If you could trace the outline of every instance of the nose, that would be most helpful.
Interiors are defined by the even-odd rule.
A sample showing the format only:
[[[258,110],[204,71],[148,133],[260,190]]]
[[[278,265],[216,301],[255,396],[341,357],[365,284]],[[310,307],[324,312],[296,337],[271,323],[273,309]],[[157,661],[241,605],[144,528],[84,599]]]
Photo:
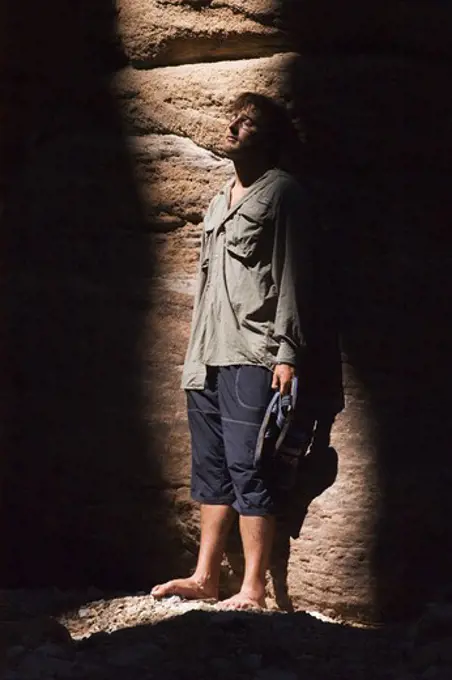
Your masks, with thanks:
[[[228,127],[229,131],[233,134],[237,134],[239,127],[238,117],[236,117],[236,118],[232,120]]]

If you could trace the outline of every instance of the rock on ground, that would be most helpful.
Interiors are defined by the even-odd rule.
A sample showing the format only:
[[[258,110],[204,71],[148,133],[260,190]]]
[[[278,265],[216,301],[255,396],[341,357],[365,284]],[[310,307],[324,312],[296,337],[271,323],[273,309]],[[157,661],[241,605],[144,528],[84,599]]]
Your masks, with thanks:
[[[348,680],[403,680],[399,672],[404,640],[401,629],[375,630],[350,627],[318,620],[302,612],[296,614],[220,612],[212,605],[199,602],[185,602],[174,596],[160,602],[148,595],[120,596],[91,601],[88,593],[75,593],[71,595],[54,591],[33,599],[29,593],[3,594],[3,600],[12,600],[2,611],[22,616],[26,610],[42,613],[46,608],[58,616],[60,629],[69,631],[73,639],[42,635],[31,642],[26,636],[18,637],[3,652],[4,680],[37,680],[42,679],[71,680],[192,680],[196,678],[242,678],[246,680],[295,680],[306,677],[321,680],[344,678]],[[26,621],[19,619],[15,626],[26,628]]]

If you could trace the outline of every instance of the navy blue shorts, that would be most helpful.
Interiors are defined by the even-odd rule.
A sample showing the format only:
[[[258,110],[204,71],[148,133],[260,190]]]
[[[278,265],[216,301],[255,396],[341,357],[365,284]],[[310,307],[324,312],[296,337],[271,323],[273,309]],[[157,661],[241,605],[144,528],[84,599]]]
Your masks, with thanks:
[[[274,505],[268,482],[254,464],[254,457],[258,433],[267,407],[273,393],[271,371],[261,366],[232,366],[208,367],[205,388],[201,390],[187,390],[188,417],[192,446],[192,475],[191,482],[192,498],[204,504],[232,506],[239,514],[249,516],[262,516],[274,513]]]

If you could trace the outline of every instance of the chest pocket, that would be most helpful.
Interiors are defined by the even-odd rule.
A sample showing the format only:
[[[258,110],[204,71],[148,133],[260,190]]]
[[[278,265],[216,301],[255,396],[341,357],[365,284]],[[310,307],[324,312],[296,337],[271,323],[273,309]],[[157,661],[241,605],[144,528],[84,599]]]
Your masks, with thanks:
[[[246,203],[237,210],[226,225],[226,247],[231,255],[242,260],[249,260],[254,258],[258,254],[264,229],[269,220],[269,203],[256,200],[252,203]]]

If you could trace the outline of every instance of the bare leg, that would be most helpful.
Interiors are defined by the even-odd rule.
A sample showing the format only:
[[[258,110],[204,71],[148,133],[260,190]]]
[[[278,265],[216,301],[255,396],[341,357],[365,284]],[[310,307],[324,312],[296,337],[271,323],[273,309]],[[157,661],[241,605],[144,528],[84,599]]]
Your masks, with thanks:
[[[161,585],[156,585],[150,593],[157,599],[173,595],[177,595],[189,599],[218,599],[218,593],[221,563],[228,534],[236,513],[231,507],[222,505],[201,505],[201,536],[200,547],[196,569],[193,575],[187,578],[173,580]]]
[[[228,609],[240,609],[265,608],[265,580],[273,541],[275,521],[273,516],[268,515],[263,517],[251,516],[240,516],[240,527],[245,559],[245,571],[243,583],[239,593],[221,603],[218,607]]]

